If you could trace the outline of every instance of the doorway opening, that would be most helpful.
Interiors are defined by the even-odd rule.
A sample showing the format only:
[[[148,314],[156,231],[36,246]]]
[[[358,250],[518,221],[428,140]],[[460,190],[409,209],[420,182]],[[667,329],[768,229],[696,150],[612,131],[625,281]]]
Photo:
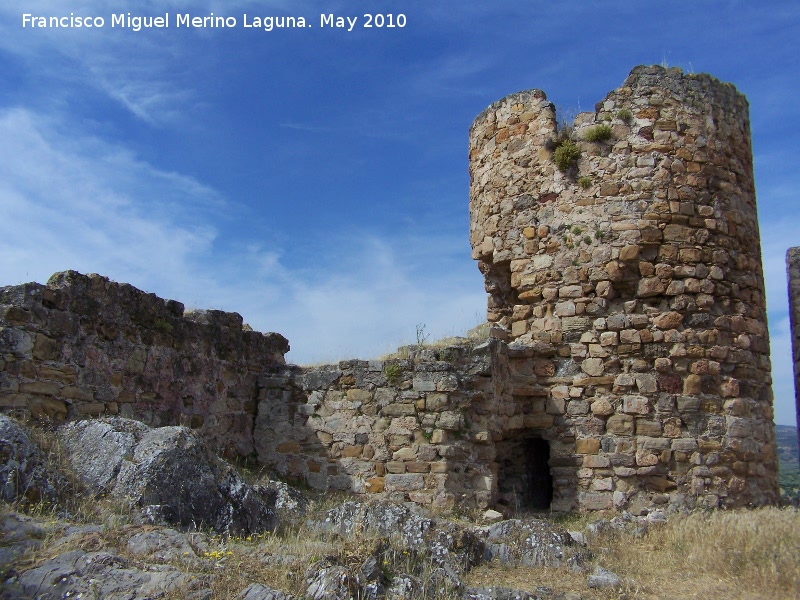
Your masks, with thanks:
[[[553,499],[553,479],[550,467],[550,443],[541,437],[528,432],[497,442],[498,484],[497,504],[508,508],[511,512],[540,511],[550,510]]]

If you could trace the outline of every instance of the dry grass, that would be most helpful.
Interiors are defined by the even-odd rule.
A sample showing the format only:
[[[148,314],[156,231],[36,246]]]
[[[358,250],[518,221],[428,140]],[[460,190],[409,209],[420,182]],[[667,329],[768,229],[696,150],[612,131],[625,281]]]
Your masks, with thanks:
[[[482,565],[472,570],[463,581],[468,586],[502,587],[532,591],[544,585],[558,593],[583,600],[724,598],[733,600],[760,599],[778,600],[800,598],[800,512],[792,508],[766,508],[751,510],[704,512],[672,516],[665,525],[653,526],[640,538],[624,532],[608,532],[591,539],[588,549],[593,556],[590,568],[598,564],[622,576],[624,583],[622,590],[588,589],[586,574],[563,568],[506,567],[498,564]],[[344,539],[304,523],[284,523],[276,532],[239,538],[222,537],[206,532],[194,537],[193,547],[200,560],[191,564],[177,559],[169,564],[207,579],[215,600],[234,598],[251,583],[261,583],[302,598],[305,592],[305,572],[308,566],[327,556],[356,570],[368,556],[379,554],[386,574],[409,572],[425,579],[432,566],[394,539],[379,540],[368,535],[353,535]],[[131,525],[129,508],[111,499],[84,495],[68,468],[63,454],[53,433],[32,427],[30,431],[53,465],[67,478],[66,504],[70,522],[103,524],[103,531],[74,536],[57,547],[53,545],[62,533],[63,516],[49,507],[27,507],[25,512],[48,524],[44,544],[21,559],[17,568],[28,568],[75,547],[91,552],[104,548],[120,554],[134,564],[145,564],[148,558],[132,556],[127,549],[127,539],[151,526]],[[311,501],[309,520],[324,520],[324,512],[352,496],[344,494],[305,494]],[[553,519],[568,530],[583,530],[596,516],[578,515]],[[246,479],[261,483],[267,472],[251,464]],[[472,521],[479,515],[463,513],[459,520]]]
[[[628,533],[610,532],[591,540],[589,548],[595,556],[594,562],[620,575],[625,582],[621,591],[588,589],[586,575],[573,573],[565,569],[532,568],[528,567],[509,568],[493,564],[474,569],[468,576],[467,584],[533,590],[541,584],[563,593],[572,592],[584,599],[634,598],[652,600],[668,598],[673,599],[779,600],[800,598],[800,513],[794,508],[764,508],[754,510],[722,511],[671,517],[666,525],[652,527],[643,537],[634,537]]]
[[[697,513],[671,519],[665,526],[653,529],[641,539],[632,540],[628,537],[611,536],[599,541],[609,547],[602,557],[608,567],[632,580],[627,587],[633,597],[650,598],[780,598],[797,598],[800,594],[800,513],[795,509],[762,508],[727,512]]]

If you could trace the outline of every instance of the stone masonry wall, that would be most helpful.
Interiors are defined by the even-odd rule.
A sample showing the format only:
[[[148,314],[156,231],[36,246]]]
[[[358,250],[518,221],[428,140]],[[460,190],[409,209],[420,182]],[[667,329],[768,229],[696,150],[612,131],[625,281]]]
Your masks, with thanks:
[[[789,310],[792,341],[792,349],[795,385],[796,410],[798,427],[798,439],[800,443],[800,247],[794,247],[788,249],[786,258],[789,296]]]
[[[336,365],[306,369],[288,367],[264,374],[259,383],[262,389],[255,429],[255,447],[261,463],[268,464],[282,476],[304,482],[316,489],[336,489],[379,495],[401,501],[407,500],[440,508],[451,508],[455,505],[487,507],[492,501],[495,422],[495,365],[501,363],[505,345],[495,342],[476,345],[454,346],[437,350],[412,348],[408,358],[368,361],[346,360]]]
[[[216,311],[201,311],[185,314],[183,305],[95,275],[85,276],[73,271],[55,274],[46,285],[32,284],[0,288],[0,409],[51,420],[118,414],[144,421],[150,425],[185,424],[199,430],[219,451],[248,456],[253,452],[252,436],[258,397],[258,375],[267,365],[282,364],[289,345],[283,336],[243,330],[241,315]]]
[[[470,131],[471,243],[489,294],[487,317],[518,342],[554,344],[556,372],[550,379],[545,405],[554,416],[551,435],[583,460],[577,472],[580,508],[630,508],[664,503],[735,506],[773,502],[777,496],[777,468],[774,435],[768,337],[753,176],[747,101],[735,88],[704,74],[687,75],[674,68],[636,67],[621,87],[597,104],[595,112],[579,114],[570,131],[559,132],[554,109],[540,89],[517,93],[498,101],[477,117]],[[564,136],[573,139],[581,152],[577,162],[562,172],[554,163],[554,150]]]

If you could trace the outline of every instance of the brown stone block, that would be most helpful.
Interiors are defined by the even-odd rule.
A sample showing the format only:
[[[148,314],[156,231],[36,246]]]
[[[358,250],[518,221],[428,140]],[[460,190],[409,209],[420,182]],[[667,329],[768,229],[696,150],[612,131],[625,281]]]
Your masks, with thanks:
[[[57,383],[41,381],[22,383],[18,386],[21,393],[25,393],[41,395],[56,395],[59,393],[60,387]]]
[[[276,446],[276,452],[284,454],[293,453],[299,453],[301,449],[299,442],[293,440],[287,441],[280,444]]]
[[[365,483],[366,491],[370,493],[380,493],[384,491],[385,487],[385,477],[373,477],[375,478],[368,479]]]
[[[87,390],[72,386],[67,386],[62,389],[58,395],[68,399],[90,402],[94,400],[94,394],[91,390]]]
[[[62,368],[46,365],[41,365],[39,369],[39,375],[42,379],[49,380],[53,380],[63,384],[74,384],[77,380],[77,373],[72,367],[62,367]]]
[[[10,325],[17,325],[15,326],[23,325],[30,322],[31,316],[30,312],[20,307],[14,306],[10,306],[4,311],[3,320]]]
[[[702,380],[700,376],[696,374],[688,374],[684,380],[683,385],[683,394],[688,395],[697,395],[701,393],[702,384]]]
[[[67,406],[65,402],[51,397],[33,397],[29,405],[32,417],[36,419],[46,419],[61,420],[65,418],[67,414]]]
[[[352,388],[346,391],[346,396],[349,401],[356,402],[369,403],[372,399],[372,394],[370,391],[356,388]]]
[[[585,438],[576,440],[576,447],[575,452],[578,454],[588,455],[591,454],[598,454],[600,447],[600,440],[593,438]]]
[[[524,417],[524,428],[548,428],[553,426],[555,416],[551,414],[540,413],[542,414],[526,415]]]
[[[606,423],[606,432],[616,435],[633,435],[634,429],[634,420],[632,416],[628,415],[617,414],[610,416]]]
[[[0,408],[27,408],[31,397],[25,395],[14,393],[0,393]]]
[[[36,335],[36,341],[33,348],[33,357],[39,360],[55,360],[60,359],[61,351],[59,342],[40,333]]]
[[[128,390],[121,390],[117,396],[116,401],[122,403],[132,403],[136,401],[136,396],[135,392]]]
[[[341,449],[341,457],[346,458],[354,458],[362,456],[363,446],[359,445],[355,445],[353,446],[347,446]]]
[[[659,391],[674,394],[680,393],[682,391],[683,383],[680,375],[673,373],[659,373],[656,377]]]
[[[653,437],[657,437],[662,435],[662,427],[660,422],[650,420],[638,419],[636,422],[636,435],[639,435]]]
[[[399,461],[389,461],[385,463],[386,472],[396,474],[401,473],[405,473],[405,462]]]
[[[77,412],[82,415],[92,415],[94,416],[103,414],[105,412],[106,408],[105,404],[100,402],[92,402],[88,403],[81,403],[74,405]]]
[[[430,471],[430,463],[415,461],[405,463],[406,472],[411,473],[426,473]]]

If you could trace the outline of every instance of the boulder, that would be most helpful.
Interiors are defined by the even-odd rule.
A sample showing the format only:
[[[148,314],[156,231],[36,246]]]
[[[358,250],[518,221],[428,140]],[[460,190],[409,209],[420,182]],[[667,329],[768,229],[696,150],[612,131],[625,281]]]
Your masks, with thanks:
[[[107,600],[146,600],[167,592],[189,599],[207,598],[210,594],[204,577],[181,572],[173,567],[151,565],[144,568],[138,568],[128,564],[126,560],[118,555],[103,551],[88,553],[81,550],[73,550],[46,561],[39,566],[21,574],[11,590],[12,597],[51,600],[66,598],[103,598]]]
[[[305,596],[312,600],[339,600],[359,597],[361,585],[359,574],[352,571],[347,567],[337,564],[327,557],[310,565],[304,574],[308,585]]]
[[[250,585],[237,596],[237,600],[291,600],[293,596],[287,595],[282,592],[261,584],[255,583]]]
[[[567,563],[582,563],[582,555],[572,550],[576,543],[566,530],[538,519],[523,520],[519,519],[511,519],[491,525],[476,528],[475,532],[484,542],[483,558],[487,561],[496,561],[509,565],[542,566],[557,567]]]
[[[379,537],[406,550],[436,568],[442,568],[441,577],[453,582],[480,561],[483,555],[483,543],[470,528],[446,521],[427,517],[405,505],[383,502],[370,503],[354,501],[348,501],[328,511],[323,527],[337,532],[343,536],[355,534]]]
[[[190,428],[174,426],[151,429],[140,423],[122,418],[69,423],[61,428],[60,435],[72,467],[87,486],[95,492],[108,491],[111,495],[139,508],[143,516],[150,521],[197,527],[202,526],[210,527],[220,533],[240,535],[274,530],[277,521],[274,510],[275,492],[264,487],[247,485],[231,466],[211,453],[200,436]]]
[[[44,455],[31,439],[27,430],[11,418],[0,414],[0,499],[9,502],[19,502],[29,505],[45,503],[55,505],[59,500],[59,491],[67,485],[64,479],[48,469]]]

